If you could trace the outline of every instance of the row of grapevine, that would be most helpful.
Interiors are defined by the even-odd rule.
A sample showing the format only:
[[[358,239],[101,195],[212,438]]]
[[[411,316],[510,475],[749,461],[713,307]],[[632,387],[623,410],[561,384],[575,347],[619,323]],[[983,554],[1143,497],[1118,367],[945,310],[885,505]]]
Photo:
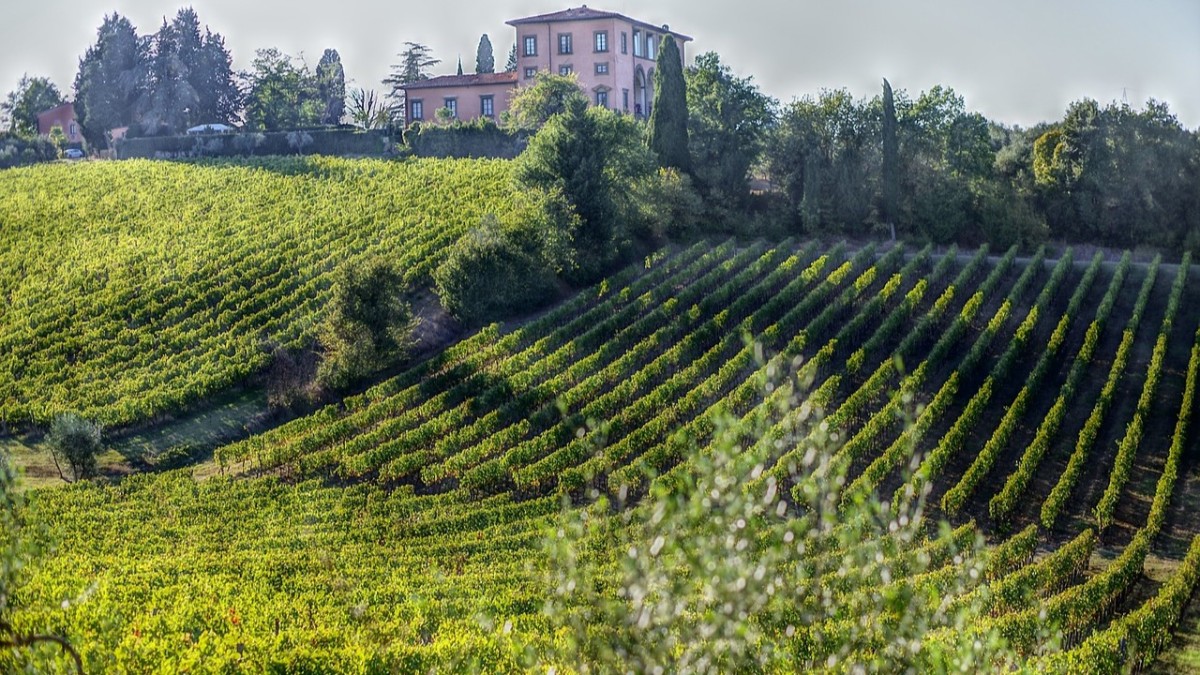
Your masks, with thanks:
[[[1144,384],[1132,420],[1127,427],[1126,435],[1121,440],[1113,469],[1109,474],[1109,483],[1094,511],[1098,527],[1102,534],[1112,523],[1117,502],[1131,472],[1132,465],[1144,431],[1145,418],[1149,413],[1155,391],[1162,372],[1167,345],[1186,279],[1189,257],[1185,252],[1183,262],[1180,266],[1172,289],[1165,316],[1156,341]]]
[[[1095,317],[1085,333],[1083,345],[1077,353],[1071,369],[1059,395],[1039,426],[1032,441],[1021,456],[1016,470],[1010,474],[1002,490],[989,501],[989,512],[994,522],[1002,523],[1008,520],[1019,503],[1064,419],[1069,406],[1081,381],[1094,357],[1099,338],[1128,269],[1130,256],[1125,254],[1118,265],[1105,295],[1097,309]],[[1078,312],[1082,299],[1082,293],[1074,296],[1055,333],[1066,329],[1064,321]],[[1100,259],[1098,254],[1088,274],[1094,274]]]
[[[1139,292],[1133,311],[1126,326],[1104,386],[1081,430],[1067,465],[1043,505],[1040,514],[1040,521],[1045,528],[1052,527],[1071,494],[1098,435],[1106,413],[1112,401],[1118,381],[1124,372],[1137,328],[1155,282],[1160,260],[1156,257],[1149,267],[1146,277]]]
[[[1054,334],[1048,347],[1041,355],[1012,403],[1008,405],[1004,416],[959,482],[943,495],[941,505],[946,512],[953,514],[958,512],[964,507],[979,485],[991,470],[1000,454],[1007,446],[1014,432],[1023,418],[1030,401],[1055,362],[1054,358],[1065,337],[1065,330]]]

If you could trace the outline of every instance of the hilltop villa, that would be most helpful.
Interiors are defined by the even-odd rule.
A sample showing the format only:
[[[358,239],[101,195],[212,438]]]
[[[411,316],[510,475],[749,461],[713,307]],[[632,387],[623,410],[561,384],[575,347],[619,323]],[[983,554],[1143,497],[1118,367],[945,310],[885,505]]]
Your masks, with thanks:
[[[563,11],[511,20],[506,23],[516,29],[517,72],[441,76],[405,85],[406,124],[434,119],[437,109],[447,108],[455,119],[469,120],[484,117],[496,120],[508,107],[510,97],[517,88],[532,81],[540,70],[566,75],[574,73],[593,104],[645,118],[649,116],[653,99],[653,76],[659,41],[666,34],[672,35],[679,44],[681,59],[690,37],[671,31],[667,25],[657,26],[613,12],[592,9],[584,6]]]

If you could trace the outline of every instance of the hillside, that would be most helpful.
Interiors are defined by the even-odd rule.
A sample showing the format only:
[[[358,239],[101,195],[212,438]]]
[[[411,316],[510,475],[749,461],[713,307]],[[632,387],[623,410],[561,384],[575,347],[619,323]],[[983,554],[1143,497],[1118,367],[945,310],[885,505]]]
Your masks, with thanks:
[[[930,530],[911,541],[884,529],[879,551],[843,522],[797,556],[796,595],[837,598],[797,627],[794,619],[755,617],[764,641],[781,648],[788,669],[837,668],[888,648],[866,625],[897,626],[879,595],[909,598],[931,620],[920,632],[923,653],[997,630],[1024,656],[1055,672],[1149,662],[1188,602],[1200,568],[1193,392],[1200,369],[1197,316],[1200,288],[1186,258],[1182,265],[1075,257],[788,242],[700,243],[649,258],[522,326],[490,326],[364,394],[216,452],[219,476],[198,482],[186,471],[32,493],[32,516],[46,516],[59,552],[39,568],[17,617],[23,626],[55,626],[81,645],[91,670],[335,668],[346,673],[473,666],[502,671],[536,665],[540,649],[566,649],[572,615],[601,641],[617,639],[622,630],[570,614],[555,621],[542,610],[562,595],[547,534],[582,511],[593,523],[581,546],[598,569],[593,591],[615,599],[635,541],[658,519],[650,496],[685,487],[730,447],[759,465],[744,473],[747,494],[762,495],[785,529],[807,521],[809,476],[845,469],[848,483],[840,501],[824,505],[834,515],[873,490],[901,515],[914,494],[958,528],[943,539]],[[976,530],[986,535],[993,556],[980,566],[969,553]],[[961,626],[943,608],[979,607],[985,618]],[[822,635],[855,635],[851,652],[830,654]],[[1063,649],[1048,647],[1042,629],[1057,624],[1067,632]],[[828,464],[815,465],[805,450],[815,444],[833,448]],[[710,504],[713,522],[723,522],[725,496]]]
[[[329,290],[332,269],[372,253],[389,256],[417,286],[423,285],[448,246],[489,212],[505,216],[522,207],[505,161],[380,161],[277,158],[243,163],[186,164],[157,162],[59,164],[0,172],[0,418],[8,423],[45,422],[61,411],[77,410],[112,427],[140,422],[193,405],[246,380],[267,364],[271,345],[296,346],[311,330]]]

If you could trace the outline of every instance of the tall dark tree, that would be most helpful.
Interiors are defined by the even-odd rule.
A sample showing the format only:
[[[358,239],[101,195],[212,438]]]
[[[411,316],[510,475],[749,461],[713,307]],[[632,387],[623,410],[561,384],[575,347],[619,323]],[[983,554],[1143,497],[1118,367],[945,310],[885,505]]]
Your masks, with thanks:
[[[461,55],[458,60],[457,67],[457,72],[456,74],[461,77],[464,73],[462,65]]]
[[[745,203],[749,196],[748,182],[750,170],[761,154],[765,138],[773,120],[774,100],[761,93],[751,78],[737,78],[728,66],[722,64],[717,53],[709,52],[696,57],[695,65],[687,70],[688,134],[693,169],[692,174],[697,189],[709,202],[737,206]]]
[[[649,146],[657,154],[660,165],[664,167],[672,167],[686,173],[691,169],[690,154],[688,143],[688,114],[687,95],[681,56],[674,38],[668,34],[663,37],[656,64],[654,79],[655,93],[651,116],[649,122]]]
[[[882,130],[882,183],[881,187],[882,197],[882,220],[890,229],[891,237],[895,240],[895,225],[898,214],[899,190],[899,148],[897,134],[897,123],[893,92],[889,82],[884,78],[882,104],[883,109]]]
[[[317,96],[324,105],[324,109],[321,119],[321,124],[334,125],[340,124],[345,114],[346,108],[346,85],[344,69],[339,53],[333,49],[326,49],[316,67]]]
[[[74,84],[75,96],[75,112],[88,141],[95,146],[106,146],[108,133],[113,129],[132,125],[136,119],[137,103],[143,92],[150,41],[137,35],[135,28],[128,19],[115,13],[105,18],[99,30],[96,44],[90,47],[81,59]]]
[[[400,63],[393,64],[391,73],[382,83],[391,87],[390,96],[396,117],[403,118],[405,104],[402,87],[407,84],[418,81],[429,79],[431,68],[441,63],[440,59],[433,58],[431,48],[420,43],[406,42],[404,51],[399,54]]]
[[[528,187],[561,194],[578,218],[578,223],[568,235],[571,246],[577,253],[575,281],[589,282],[598,277],[616,256],[616,206],[613,196],[612,178],[608,169],[610,158],[600,115],[614,113],[599,109],[590,112],[586,97],[570,97],[563,113],[554,116],[534,137],[518,161],[517,179]]]
[[[518,67],[517,54],[517,47],[514,42],[511,49],[506,63],[505,72],[516,72]]]
[[[495,62],[492,44],[488,35],[486,33],[481,36],[477,50],[476,67],[476,74],[495,73]]]
[[[189,126],[192,112],[199,107],[200,97],[190,80],[190,65],[192,61],[190,36],[180,34],[179,27],[182,22],[169,23],[164,20],[162,27],[153,37],[151,54],[147,63],[145,85],[137,105],[138,118],[144,132],[151,135],[180,133]],[[186,30],[188,26],[184,23],[182,27]]]
[[[232,57],[225,45],[224,37],[206,28],[200,53],[196,68],[192,75],[192,81],[199,97],[196,114],[192,116],[192,122],[199,124],[217,123],[234,124],[239,117],[242,105],[242,94],[238,86],[232,63]]]
[[[23,75],[18,84],[17,89],[9,93],[5,101],[0,104],[0,109],[8,119],[8,131],[26,135],[36,135],[38,131],[38,114],[61,104],[63,100],[60,90],[47,78]]]

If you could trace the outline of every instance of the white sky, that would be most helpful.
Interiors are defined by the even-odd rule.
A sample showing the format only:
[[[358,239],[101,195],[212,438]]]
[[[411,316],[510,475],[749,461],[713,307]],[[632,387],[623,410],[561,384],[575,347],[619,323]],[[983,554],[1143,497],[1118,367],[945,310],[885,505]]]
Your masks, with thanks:
[[[940,82],[965,96],[967,106],[996,121],[1024,125],[1059,119],[1070,101],[1089,96],[1103,103],[1124,98],[1139,108],[1149,97],[1166,100],[1185,127],[1200,129],[1200,0],[741,0],[736,2],[705,0],[592,0],[594,8],[618,11],[695,37],[687,55],[714,49],[739,75],[752,75],[765,92],[785,102],[827,88],[847,87],[857,96],[876,94],[882,76],[913,95]],[[338,49],[353,84],[378,89],[405,40],[424,42],[443,60],[438,73],[452,73],[461,54],[465,71],[472,71],[478,36],[488,32],[495,47],[497,66],[502,68],[514,35],[504,20],[567,8],[550,0],[466,0],[457,4],[359,0],[193,0],[202,23],[225,36],[237,69],[248,68],[255,49],[273,46],[293,55],[303,52],[312,66],[326,47]],[[93,41],[104,14],[115,10],[129,18],[142,34],[155,31],[165,16],[173,16],[183,3],[157,0],[5,0],[0,17],[0,96],[14,88],[22,73],[49,76],[68,96],[80,56]]]

